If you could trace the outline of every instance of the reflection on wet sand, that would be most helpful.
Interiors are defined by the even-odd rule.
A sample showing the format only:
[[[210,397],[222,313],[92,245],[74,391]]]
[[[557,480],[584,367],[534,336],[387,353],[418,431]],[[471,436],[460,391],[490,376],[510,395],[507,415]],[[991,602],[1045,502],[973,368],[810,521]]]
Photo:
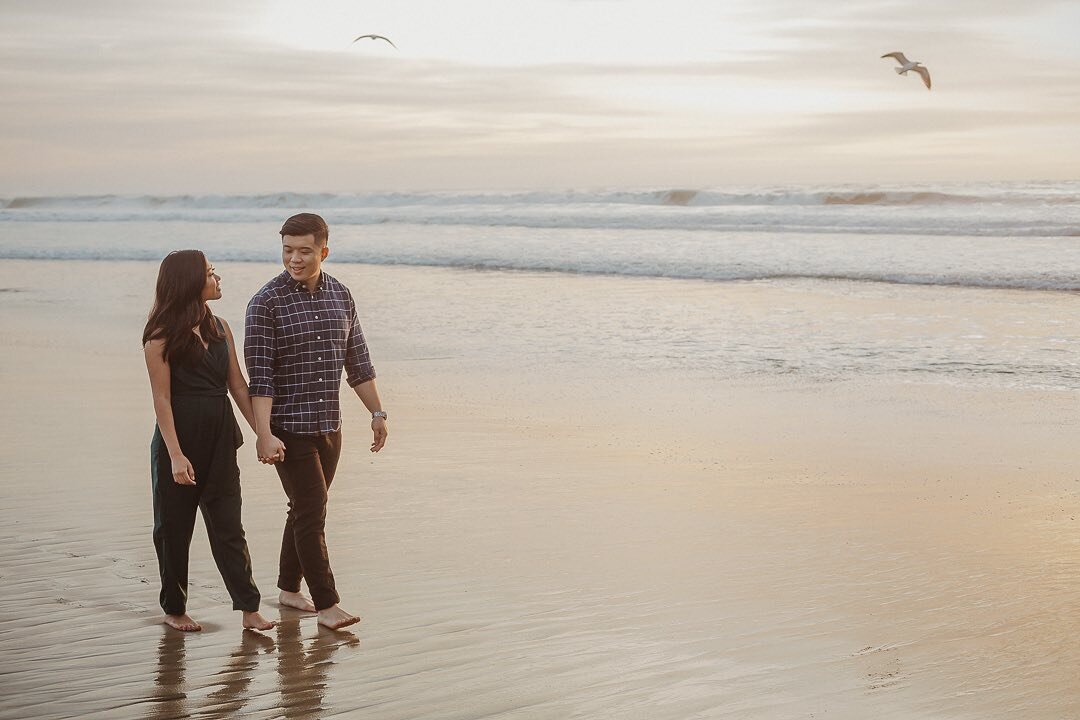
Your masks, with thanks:
[[[207,711],[223,716],[240,717],[239,713],[247,704],[252,694],[248,691],[254,677],[254,671],[258,664],[258,656],[260,652],[270,654],[275,650],[275,640],[256,631],[244,630],[239,647],[231,655],[226,667],[219,674],[218,688],[209,694],[199,715],[205,715]]]
[[[201,718],[238,717],[251,698],[250,687],[254,679],[260,653],[272,653],[276,646],[273,638],[254,631],[244,631],[238,646],[230,655],[223,669],[216,673],[209,683],[203,683],[200,678],[187,683],[187,633],[166,630],[161,638],[158,647],[158,664],[155,676],[155,686],[146,717],[151,720],[189,717],[194,709]],[[200,703],[192,699],[199,688],[215,688]]]
[[[188,717],[186,685],[186,633],[166,630],[159,641],[158,650],[158,663],[155,675],[154,692],[149,700],[151,704],[147,714],[148,720],[163,720],[167,718]]]
[[[277,627],[277,646],[280,704],[286,718],[302,718],[321,717],[329,708],[324,707],[324,697],[333,656],[342,646],[357,647],[361,642],[355,634],[345,630],[334,631],[318,626],[318,634],[309,639],[305,649],[299,620],[283,620]]]
[[[203,718],[239,717],[256,714],[265,708],[268,690],[272,693],[270,666],[264,663],[260,669],[260,655],[276,655],[276,677],[281,711],[286,718],[320,717],[329,710],[324,700],[334,656],[342,647],[359,647],[360,639],[349,631],[333,631],[314,625],[315,634],[304,637],[300,619],[284,620],[277,626],[277,638],[246,629],[219,671],[201,659],[195,649],[206,650],[204,637],[193,638],[187,633],[165,630],[158,643],[158,655],[153,690],[147,702],[145,717],[149,720],[165,720],[196,715]]]

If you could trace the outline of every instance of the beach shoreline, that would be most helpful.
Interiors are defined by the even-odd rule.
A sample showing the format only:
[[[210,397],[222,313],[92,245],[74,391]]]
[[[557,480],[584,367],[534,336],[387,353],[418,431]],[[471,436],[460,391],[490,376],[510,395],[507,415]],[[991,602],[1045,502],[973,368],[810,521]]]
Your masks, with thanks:
[[[213,716],[278,717],[369,709],[380,717],[905,718],[1068,717],[1080,704],[1072,679],[1072,610],[1080,599],[1080,573],[1070,552],[1080,537],[1080,506],[1071,441],[1080,423],[1075,391],[1011,387],[1006,384],[904,381],[896,376],[719,375],[637,357],[610,359],[529,346],[535,335],[585,342],[585,333],[527,311],[538,303],[619,308],[663,282],[668,302],[702,295],[699,282],[649,280],[617,298],[604,278],[359,265],[326,267],[354,289],[391,420],[388,449],[371,457],[360,403],[344,398],[346,436],[341,476],[332,493],[327,537],[344,601],[366,618],[355,633],[329,634],[275,604],[272,582],[285,500],[273,472],[255,462],[251,431],[241,452],[245,524],[265,608],[284,623],[262,640],[241,633],[207,550],[201,521],[193,542],[191,611],[208,630],[186,639],[158,626],[147,459],[153,416],[138,340],[153,281],[154,262],[0,261],[3,349],[0,373],[10,391],[0,415],[10,442],[1,466],[5,508],[0,664],[6,696],[0,717],[171,717],[197,711]],[[977,297],[978,290],[935,288],[921,300],[893,293],[866,299],[797,282],[722,285],[716,302],[752,316],[782,302],[826,321],[838,306],[897,316],[909,303]],[[220,262],[225,298],[213,307],[239,332],[246,297],[278,270],[270,264]],[[538,323],[522,336],[468,337],[468,320],[498,314]]]

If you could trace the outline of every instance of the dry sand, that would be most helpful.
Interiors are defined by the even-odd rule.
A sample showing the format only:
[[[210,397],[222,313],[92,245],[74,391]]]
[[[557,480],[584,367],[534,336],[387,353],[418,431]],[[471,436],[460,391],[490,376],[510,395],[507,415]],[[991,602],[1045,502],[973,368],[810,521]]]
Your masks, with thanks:
[[[331,496],[328,540],[344,606],[365,618],[352,632],[331,632],[273,602],[276,553],[285,502],[275,474],[254,460],[253,437],[241,451],[246,527],[266,612],[282,624],[267,635],[241,631],[209,554],[201,522],[193,543],[190,610],[206,630],[186,636],[159,625],[147,458],[153,419],[138,340],[156,270],[154,263],[0,262],[0,378],[3,382],[0,549],[0,718],[351,717],[396,718],[1064,718],[1080,716],[1074,632],[1080,625],[1080,517],[1075,450],[1080,414],[1075,393],[869,381],[813,383],[787,377],[730,382],[569,362],[549,372],[514,347],[498,357],[446,355],[414,308],[452,286],[456,313],[522,312],[552,283],[585,305],[621,302],[605,279],[359,266],[329,269],[367,298],[363,318],[392,424],[388,449],[372,458],[360,404],[347,397],[345,454]],[[220,262],[226,296],[215,309],[240,330],[244,301],[276,268]],[[813,291],[753,284],[723,286],[726,301],[744,306],[794,294],[813,304]],[[701,284],[663,281],[667,295]]]

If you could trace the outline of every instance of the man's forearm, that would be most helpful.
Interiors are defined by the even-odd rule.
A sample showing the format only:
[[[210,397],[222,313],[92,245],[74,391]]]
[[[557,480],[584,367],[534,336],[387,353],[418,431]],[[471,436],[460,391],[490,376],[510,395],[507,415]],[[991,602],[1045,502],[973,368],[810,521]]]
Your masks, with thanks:
[[[264,396],[254,396],[250,398],[255,418],[255,431],[259,437],[269,436],[271,432],[270,424],[273,398]]]
[[[353,389],[366,408],[371,412],[381,411],[383,409],[376,384],[375,379],[372,379],[354,386]]]

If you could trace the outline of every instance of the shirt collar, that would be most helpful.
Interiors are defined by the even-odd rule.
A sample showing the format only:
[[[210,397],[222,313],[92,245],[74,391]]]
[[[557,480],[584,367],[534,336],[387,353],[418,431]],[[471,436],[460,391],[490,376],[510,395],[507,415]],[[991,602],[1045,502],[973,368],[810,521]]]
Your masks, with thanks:
[[[293,280],[287,271],[283,271],[282,276],[285,281],[287,286],[296,291],[306,293],[308,292],[306,286],[301,282]],[[325,272],[320,271],[316,286],[313,292],[317,292],[323,288],[325,284]]]

